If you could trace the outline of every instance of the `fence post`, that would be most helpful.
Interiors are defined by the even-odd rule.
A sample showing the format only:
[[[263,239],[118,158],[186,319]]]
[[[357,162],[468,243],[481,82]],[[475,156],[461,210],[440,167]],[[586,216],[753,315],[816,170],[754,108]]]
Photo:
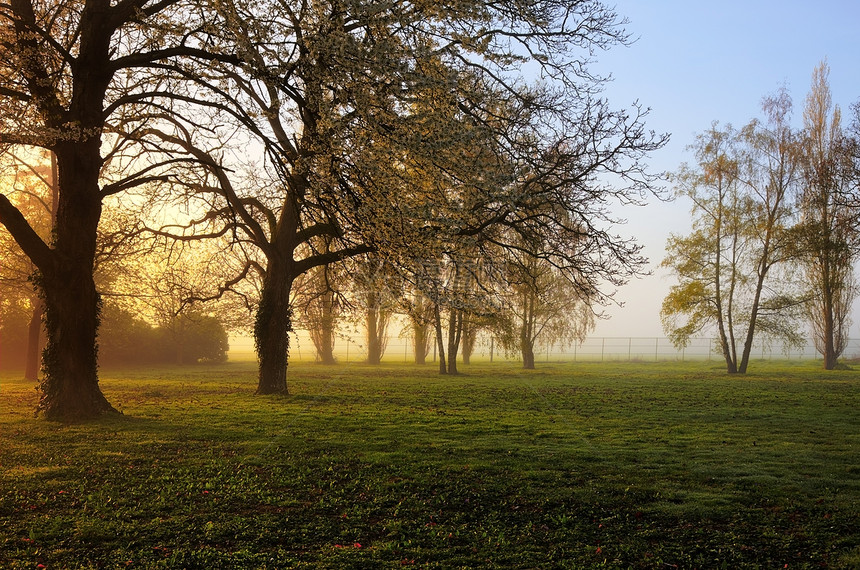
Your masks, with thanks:
[[[632,352],[632,337],[629,337],[628,340],[628,362],[631,361]]]
[[[659,337],[655,337],[655,362],[659,362]]]
[[[605,337],[602,337],[601,340],[602,340],[601,347],[601,362],[605,361],[604,360],[605,348]]]

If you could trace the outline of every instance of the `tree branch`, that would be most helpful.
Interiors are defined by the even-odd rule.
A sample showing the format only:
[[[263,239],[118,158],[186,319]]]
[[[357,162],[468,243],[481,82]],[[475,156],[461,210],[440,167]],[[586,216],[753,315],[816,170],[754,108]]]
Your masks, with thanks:
[[[44,275],[53,272],[55,257],[53,252],[26,220],[22,213],[12,204],[4,194],[0,194],[0,224],[6,227],[14,239],[28,257],[39,269]]]
[[[316,254],[305,258],[297,262],[294,267],[296,276],[310,270],[311,268],[323,265],[326,265],[363,254],[369,253],[373,252],[375,248],[369,245],[363,244],[344,248],[340,250]]]

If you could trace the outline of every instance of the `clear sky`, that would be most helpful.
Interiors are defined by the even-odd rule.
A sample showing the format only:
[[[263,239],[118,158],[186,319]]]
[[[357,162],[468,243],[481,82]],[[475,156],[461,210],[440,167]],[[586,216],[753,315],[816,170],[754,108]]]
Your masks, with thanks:
[[[760,0],[709,2],[683,0],[617,0],[615,10],[630,20],[627,29],[636,40],[630,47],[618,47],[598,55],[594,69],[614,76],[605,93],[615,106],[626,106],[635,100],[652,109],[647,125],[655,131],[672,133],[671,142],[649,161],[655,171],[675,171],[682,162],[691,160],[686,148],[714,120],[739,126],[760,115],[760,99],[785,85],[793,96],[796,124],[801,125],[803,105],[815,66],[826,58],[830,68],[830,84],[834,103],[842,106],[844,119],[851,105],[860,100],[860,3],[855,0],[819,0],[815,2]],[[649,206],[623,212],[629,221],[618,233],[637,236],[650,260],[655,275],[632,282],[618,292],[617,300],[625,302],[624,308],[609,307],[610,320],[599,322],[593,336],[663,336],[659,318],[660,305],[673,280],[656,267],[663,258],[668,233],[685,234],[690,230],[689,204],[685,202],[662,203],[655,201]],[[860,307],[857,303],[850,337],[860,337]]]

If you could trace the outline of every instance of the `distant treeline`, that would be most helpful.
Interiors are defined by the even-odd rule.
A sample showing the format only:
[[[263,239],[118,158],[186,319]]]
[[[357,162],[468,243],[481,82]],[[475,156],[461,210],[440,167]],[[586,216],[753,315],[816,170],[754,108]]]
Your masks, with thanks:
[[[191,364],[201,362],[226,362],[229,348],[227,332],[219,319],[213,316],[191,312],[179,315],[167,323],[155,327],[129,311],[116,307],[106,306],[102,313],[102,320],[98,340],[100,365],[110,365]],[[28,338],[29,319],[24,312],[7,312],[0,324],[0,370],[24,369]]]

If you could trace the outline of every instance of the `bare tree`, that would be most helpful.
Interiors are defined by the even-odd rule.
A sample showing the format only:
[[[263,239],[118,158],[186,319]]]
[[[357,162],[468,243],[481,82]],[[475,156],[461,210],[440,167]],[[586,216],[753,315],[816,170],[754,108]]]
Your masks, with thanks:
[[[752,121],[741,134],[747,155],[741,175],[746,190],[753,200],[753,208],[748,230],[753,244],[753,291],[748,314],[748,322],[738,371],[742,373],[747,370],[754,337],[757,333],[764,337],[784,339],[797,346],[802,342],[802,336],[796,332],[798,311],[803,301],[803,296],[792,281],[792,267],[797,258],[797,247],[796,208],[793,199],[799,183],[799,151],[798,138],[790,124],[793,105],[787,90],[783,88],[774,95],[763,98],[762,106],[766,119],[763,123]]]

